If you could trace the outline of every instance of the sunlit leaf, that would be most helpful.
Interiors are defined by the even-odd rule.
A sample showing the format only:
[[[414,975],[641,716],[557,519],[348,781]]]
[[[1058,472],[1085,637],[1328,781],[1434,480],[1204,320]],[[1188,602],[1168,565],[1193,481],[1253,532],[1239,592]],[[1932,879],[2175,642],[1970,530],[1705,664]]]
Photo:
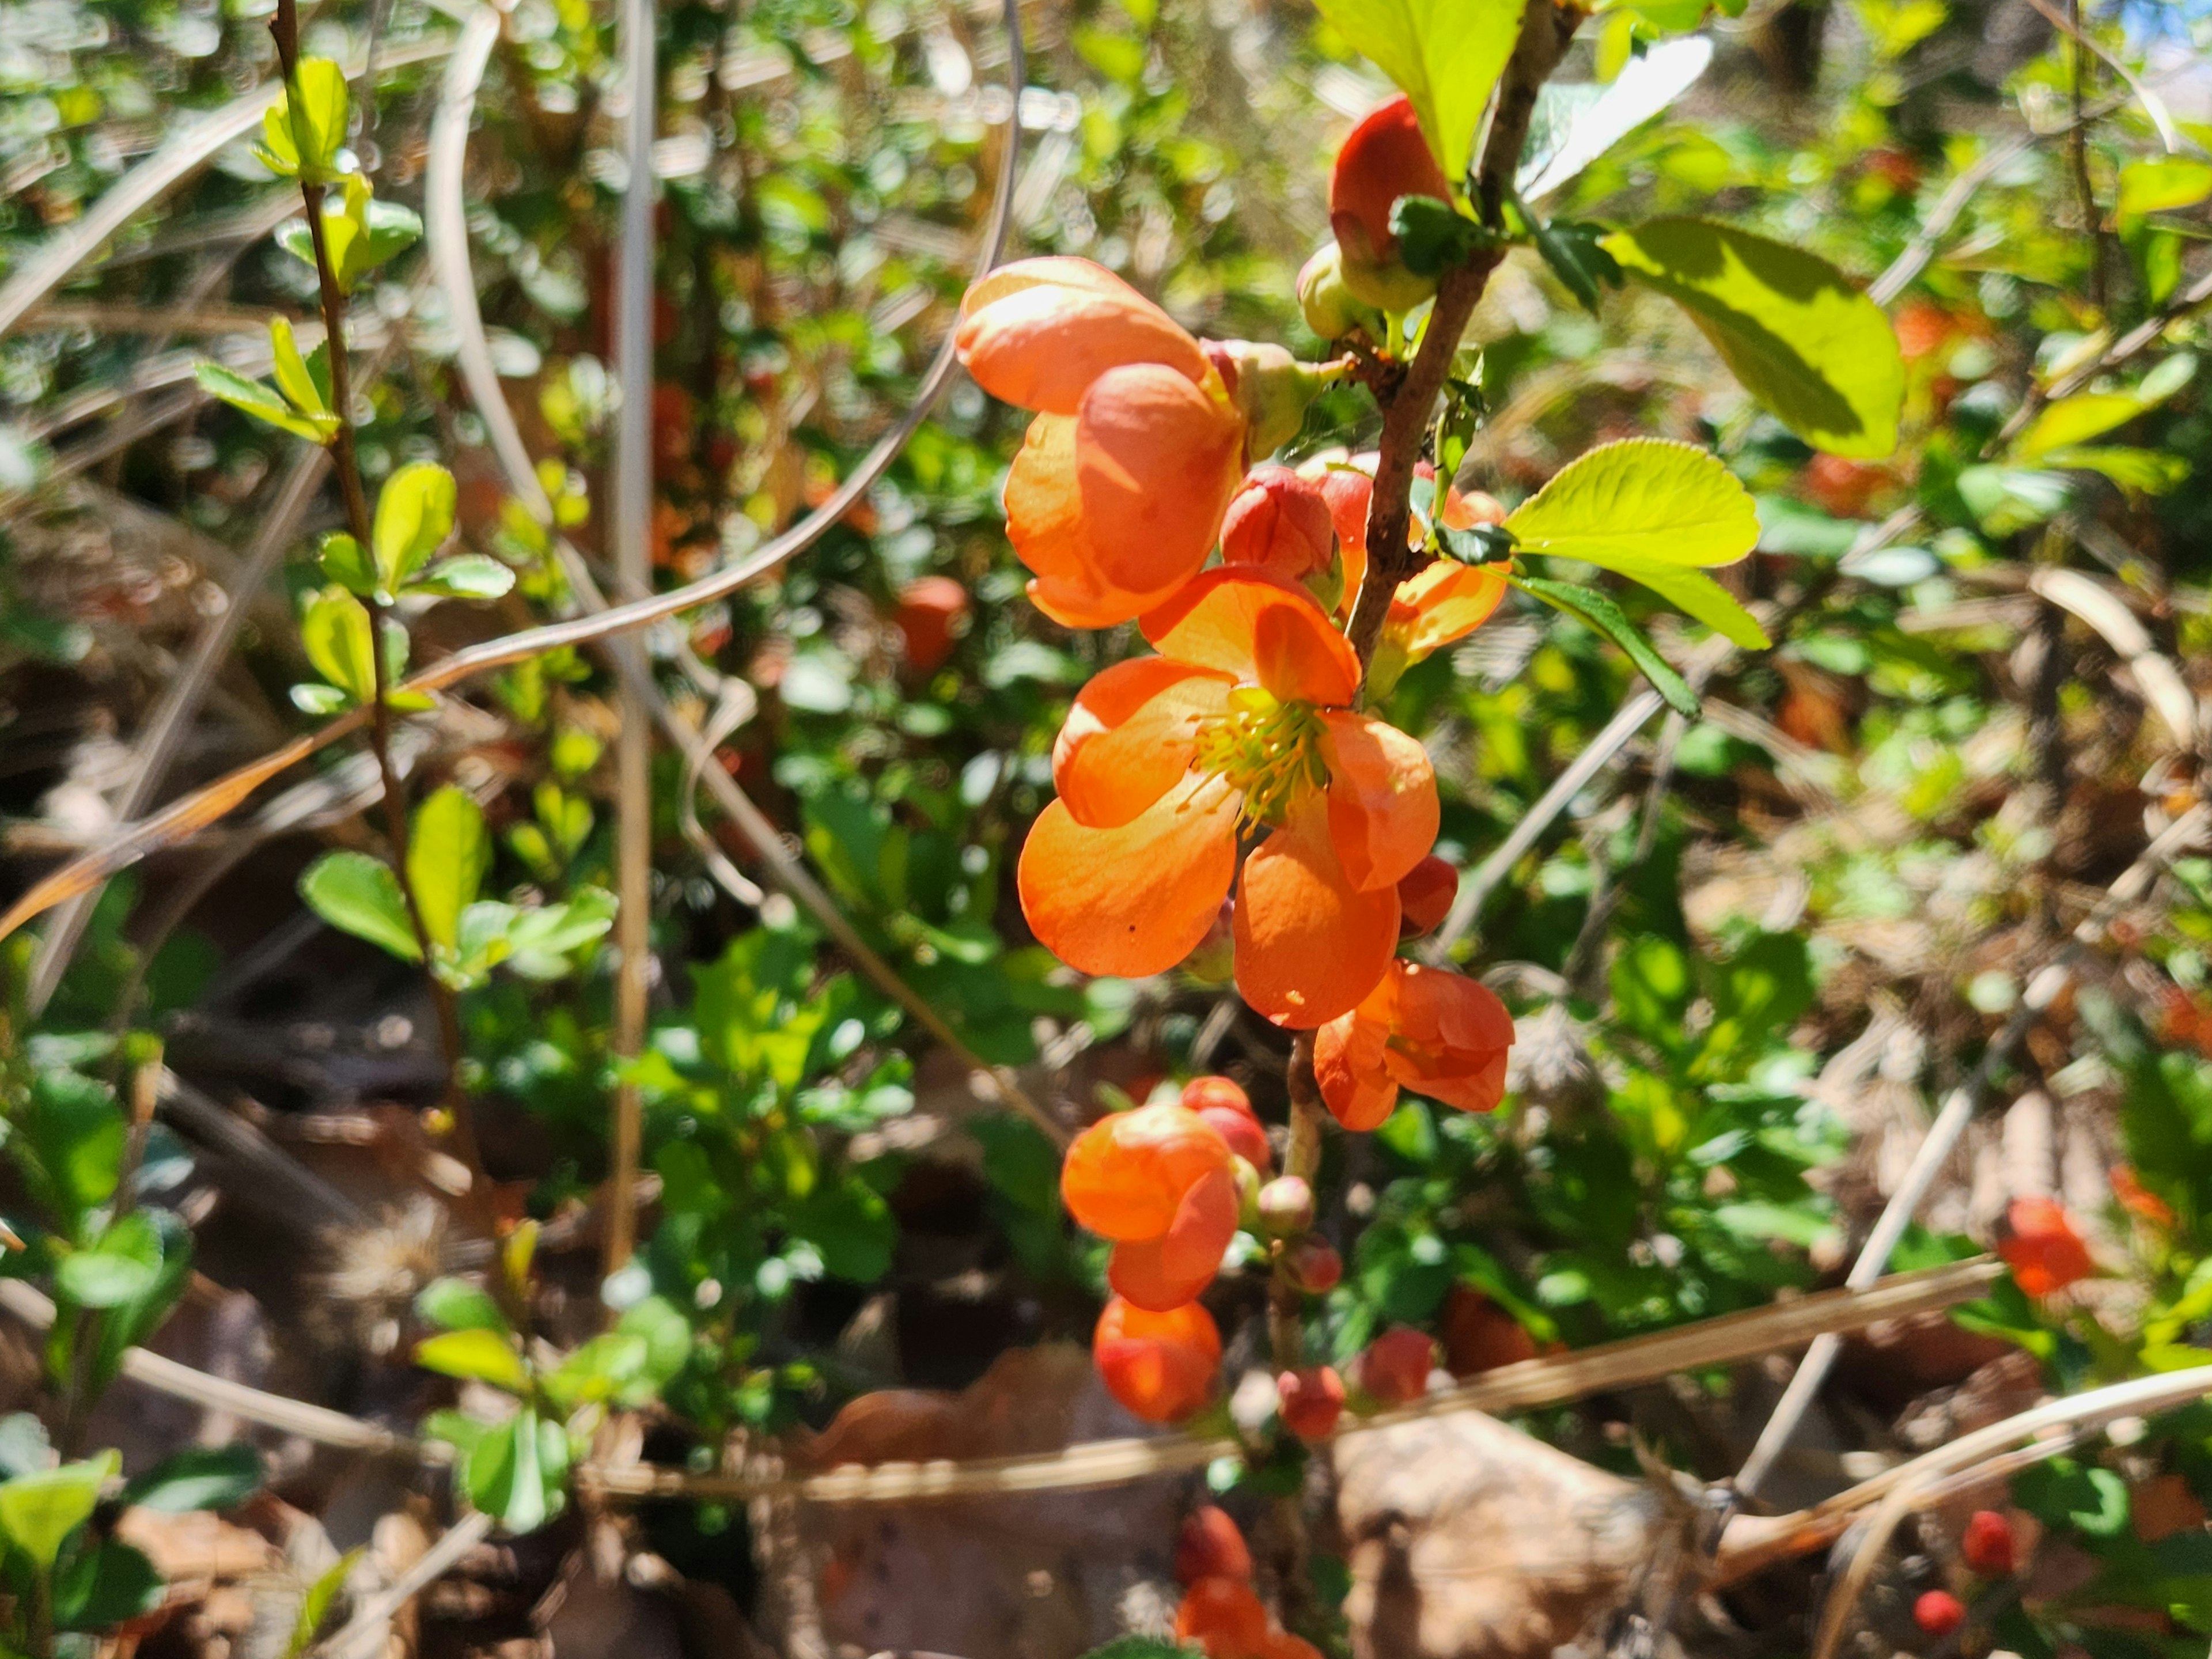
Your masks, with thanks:
[[[1687,684],[1611,599],[1597,590],[1576,585],[1524,576],[1510,577],[1515,586],[1581,621],[1620,647],[1669,706],[1686,716],[1696,716],[1700,705]]]
[[[1881,311],[1828,262],[1802,249],[1699,219],[1674,218],[1652,221],[1605,238],[1603,245],[1626,273],[1680,303],[1748,392],[1808,444],[1841,457],[1879,459],[1895,449],[1904,388],[1903,362],[1894,333]]]
[[[111,1449],[91,1459],[22,1475],[0,1484],[0,1530],[43,1571],[51,1570],[66,1537],[92,1516],[105,1485],[119,1470],[120,1455]]]
[[[416,810],[410,827],[406,863],[408,879],[424,927],[434,944],[451,948],[457,943],[460,915],[474,901],[490,862],[491,847],[481,808],[465,789],[448,784],[434,792]]]
[[[529,1386],[529,1372],[506,1335],[483,1328],[450,1331],[425,1339],[415,1349],[414,1362],[424,1369],[460,1379],[479,1381],[512,1393],[525,1393]]]
[[[1524,0],[1316,0],[1323,16],[1351,46],[1370,59],[1407,94],[1447,178],[1458,186],[1469,168],[1474,141],[1491,95],[1516,40]]]
[[[444,542],[453,528],[457,495],[454,477],[443,466],[431,462],[414,462],[397,469],[383,484],[376,504],[372,539],[376,567],[384,586],[397,592]]]
[[[309,866],[299,883],[301,896],[313,911],[331,926],[364,939],[407,961],[421,961],[421,952],[396,875],[387,865],[367,854],[349,849],[326,853]]]

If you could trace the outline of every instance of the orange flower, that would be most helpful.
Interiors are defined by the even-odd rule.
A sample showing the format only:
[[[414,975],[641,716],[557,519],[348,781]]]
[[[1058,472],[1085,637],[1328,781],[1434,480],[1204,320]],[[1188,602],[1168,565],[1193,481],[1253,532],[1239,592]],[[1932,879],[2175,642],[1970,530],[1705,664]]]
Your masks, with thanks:
[[[1175,1632],[1178,1643],[1197,1642],[1209,1659],[1254,1659],[1267,1638],[1269,1622],[1266,1609],[1249,1584],[1238,1578],[1217,1577],[1199,1579],[1190,1586],[1177,1610]]]
[[[1401,731],[1350,708],[1360,677],[1353,650],[1303,591],[1236,569],[1210,571],[1143,620],[1160,656],[1121,662],[1085,686],[1054,744],[1054,769],[1059,796],[1031,828],[1017,875],[1024,911],[1038,939],[1061,960],[1089,974],[1142,977],[1174,967],[1202,940],[1231,884],[1240,888],[1234,918],[1235,977],[1246,1002],[1281,1025],[1311,1029],[1354,1007],[1382,976],[1395,951],[1400,917],[1396,884],[1431,848],[1439,819],[1433,772],[1421,745]],[[1238,828],[1247,823],[1274,830],[1259,843],[1237,878]]]
[[[1357,1009],[1324,1024],[1316,1038],[1314,1064],[1325,1103],[1343,1127],[1354,1130],[1375,1129],[1390,1115],[1401,1085],[1461,1110],[1485,1113],[1496,1108],[1504,1093],[1507,1054],[1515,1038],[1512,1018],[1497,996],[1478,982],[1452,971],[1394,960],[1389,971]]]
[[[2008,1210],[2008,1236],[1998,1243],[1997,1254],[2010,1267],[2020,1287],[2031,1297],[2044,1297],[2094,1273],[2094,1265],[2086,1245],[2075,1229],[2064,1207],[2045,1196],[2014,1199]]]
[[[1211,1281],[1237,1229],[1240,1207],[1233,1153],[1222,1136],[1197,1114],[1174,1103],[1163,1103],[1107,1117],[1084,1132],[1068,1149],[1061,1175],[1062,1200],[1079,1224],[1115,1243],[1108,1269],[1111,1287],[1136,1307],[1158,1313],[1174,1310],[1191,1301]]]
[[[956,339],[963,361],[981,387],[1011,404],[1039,411],[1005,486],[1009,534],[1018,556],[1035,574],[1029,592],[1042,611],[1070,627],[1103,627],[1128,620],[1172,594],[1206,559],[1243,468],[1248,422],[1205,349],[1157,306],[1103,268],[1080,258],[1046,258],[1016,262],[981,279],[963,296]]]
[[[1174,1555],[1174,1572],[1176,1581],[1187,1588],[1205,1577],[1219,1577],[1249,1582],[1255,1569],[1248,1545],[1233,1518],[1218,1506],[1206,1504],[1193,1510],[1182,1522]]]
[[[1164,1313],[1139,1310],[1117,1296],[1108,1302],[1094,1331],[1094,1362],[1109,1392],[1127,1409],[1143,1420],[1166,1424],[1188,1416],[1207,1403],[1222,1352],[1218,1331],[1210,1313],[1195,1302]]]

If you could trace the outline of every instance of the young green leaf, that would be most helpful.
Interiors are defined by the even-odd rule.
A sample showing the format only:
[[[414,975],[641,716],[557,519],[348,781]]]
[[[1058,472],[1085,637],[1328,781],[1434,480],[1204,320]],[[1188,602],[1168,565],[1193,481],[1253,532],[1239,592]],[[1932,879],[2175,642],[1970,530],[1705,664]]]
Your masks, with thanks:
[[[1673,299],[1690,315],[1746,389],[1808,444],[1844,458],[1881,459],[1895,449],[1904,391],[1903,359],[1893,332],[1882,312],[1829,263],[1804,250],[1703,220],[1658,219],[1607,236],[1601,245],[1626,273]]]
[[[294,79],[264,115],[263,139],[255,148],[255,155],[276,174],[313,185],[329,185],[338,179],[337,161],[344,144],[348,119],[348,94],[341,66],[327,58],[307,58],[299,60]]]
[[[1640,561],[1619,560],[1606,567],[1660,594],[1680,610],[1717,632],[1735,644],[1746,649],[1767,649],[1772,642],[1753,617],[1726,590],[1699,570]]]
[[[262,382],[249,380],[217,363],[202,361],[195,365],[195,378],[203,392],[276,428],[320,445],[327,445],[337,428],[336,416],[297,412],[278,392]]]
[[[358,173],[345,174],[340,191],[325,198],[322,210],[325,248],[342,291],[350,293],[362,277],[421,239],[422,223],[417,215],[402,206],[374,199],[368,179]],[[312,229],[304,219],[287,222],[276,234],[280,245],[312,269],[316,260]]]
[[[313,1646],[356,1566],[366,1553],[366,1545],[352,1549],[316,1578],[306,1592],[290,1641],[285,1649],[284,1659],[298,1659]]]
[[[111,1449],[94,1458],[16,1477],[0,1485],[0,1528],[42,1574],[51,1570],[67,1536],[92,1516],[105,1485],[120,1469],[120,1454]]]
[[[1550,83],[1543,88],[1515,185],[1516,193],[1533,201],[1561,187],[1642,124],[1662,112],[1703,75],[1713,55],[1712,42],[1702,37],[1661,42],[1628,63],[1605,86]]]
[[[64,1299],[82,1307],[104,1309],[119,1306],[144,1293],[159,1276],[163,1254],[160,1235],[143,1213],[135,1212],[109,1227],[94,1245],[64,1257],[56,1270],[56,1288]]]
[[[1523,553],[1571,558],[1614,568],[1621,561],[1679,567],[1709,567],[1732,563],[1748,555],[1758,541],[1757,508],[1750,495],[1717,458],[1692,446],[1663,440],[1635,439],[1600,446],[1572,461],[1504,522]]]
[[[310,371],[308,362],[300,352],[289,320],[276,316],[269,323],[274,377],[277,388],[297,414],[318,423],[326,419],[334,431],[337,422],[335,413],[329,409],[327,392]]]
[[[2191,472],[2189,458],[2164,451],[2124,446],[2081,445],[2053,451],[2042,458],[2045,466],[2095,471],[2131,493],[2150,495],[2163,494],[2177,487]]]
[[[1583,222],[1542,219],[1523,210],[1534,244],[1547,265],[1586,310],[1596,312],[1603,288],[1620,288],[1625,281],[1621,269],[1605,247],[1605,234],[1601,227]]]
[[[602,938],[611,929],[617,907],[613,895],[601,889],[584,886],[565,902],[520,912],[507,932],[513,970],[535,981],[563,977],[573,969],[568,954]]]
[[[420,962],[421,953],[397,878],[387,865],[362,853],[343,850],[325,854],[309,866],[299,883],[301,897],[316,914],[331,926],[374,944],[405,961]]]
[[[1316,0],[1322,15],[1350,45],[1376,64],[1407,95],[1444,173],[1457,187],[1469,167],[1474,138],[1492,92],[1516,40],[1525,0]]]
[[[504,1334],[512,1328],[495,1300],[484,1290],[463,1279],[448,1276],[434,1279],[419,1292],[415,1304],[416,1311],[425,1319],[447,1330],[482,1328]]]
[[[307,596],[301,623],[301,643],[310,662],[341,695],[345,703],[366,703],[374,698],[375,688],[370,614],[362,600],[342,586],[331,586]]]
[[[343,532],[331,532],[324,537],[318,550],[318,562],[329,579],[358,597],[366,599],[376,593],[375,573],[366,553],[356,538]]]
[[[376,567],[384,587],[397,592],[443,543],[453,528],[456,502],[456,484],[451,471],[434,462],[415,462],[398,469],[383,484],[376,506],[372,537]]]
[[[1428,196],[1403,196],[1393,206],[1390,216],[1391,233],[1398,239],[1401,262],[1418,276],[1436,276],[1448,267],[1463,263],[1476,248],[1492,241],[1494,234],[1445,204]]]
[[[85,1633],[102,1632],[153,1611],[162,1603],[167,1587],[157,1568],[143,1552],[115,1537],[80,1534],[75,1547],[66,1547],[56,1567],[52,1599],[53,1622],[58,1630]]]
[[[480,1328],[447,1332],[425,1340],[415,1348],[415,1363],[424,1369],[460,1379],[481,1381],[510,1393],[526,1394],[530,1385],[529,1371],[505,1335]]]
[[[486,555],[465,554],[439,562],[409,583],[404,591],[411,594],[488,600],[501,597],[514,586],[514,573],[509,567]]]
[[[408,880],[425,929],[434,944],[451,949],[457,944],[461,913],[473,902],[491,861],[491,848],[481,808],[465,789],[448,784],[432,793],[415,811],[410,831],[407,860]]]
[[[1672,668],[1607,595],[1589,587],[1529,577],[1509,577],[1514,585],[1587,624],[1620,647],[1672,709],[1692,719],[1700,712],[1698,699],[1680,676]]]
[[[2148,214],[2190,208],[2212,196],[2212,162],[2185,158],[2136,161],[2121,168],[2115,213],[2120,221],[2138,220]]]

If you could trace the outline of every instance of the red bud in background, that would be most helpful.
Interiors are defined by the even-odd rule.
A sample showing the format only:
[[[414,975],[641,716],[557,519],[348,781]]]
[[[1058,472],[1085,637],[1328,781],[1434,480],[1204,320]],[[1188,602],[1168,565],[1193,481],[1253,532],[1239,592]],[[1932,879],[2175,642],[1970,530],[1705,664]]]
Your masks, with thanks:
[[[1187,1588],[1202,1578],[1217,1577],[1249,1581],[1254,1566],[1248,1546],[1234,1520],[1221,1508],[1209,1504],[1195,1509],[1182,1523],[1174,1556],[1174,1572],[1177,1582]]]
[[[1190,1110],[1202,1112],[1210,1108],[1224,1108],[1250,1117],[1253,1114],[1248,1093],[1232,1078],[1218,1075],[1206,1075],[1192,1079],[1182,1086],[1181,1103]]]
[[[1322,1238],[1309,1234],[1288,1244],[1283,1259],[1286,1275],[1294,1287],[1307,1294],[1322,1294],[1333,1288],[1341,1279],[1343,1265],[1340,1254]]]
[[[1401,938],[1415,938],[1427,933],[1441,924],[1449,912],[1457,893],[1460,878],[1455,866],[1432,854],[1421,860],[1397,884],[1401,907]]]
[[[1966,1621],[1966,1609],[1956,1596],[1939,1589],[1924,1592],[1914,1603],[1913,1614],[1915,1622],[1922,1632],[1931,1638],[1940,1639],[1952,1634]]]
[[[1328,503],[1320,486],[1287,467],[1270,464],[1255,467],[1227,509],[1220,538],[1225,563],[1252,568],[1287,582],[1298,582],[1328,571],[1335,556],[1334,535]]]
[[[1315,1198],[1310,1183],[1296,1176],[1286,1176],[1270,1182],[1258,1193],[1256,1203],[1261,1224],[1268,1231],[1280,1235],[1302,1232],[1311,1227],[1315,1218]]]
[[[1272,1167],[1271,1151],[1263,1128],[1251,1114],[1222,1107],[1210,1107],[1200,1110],[1197,1115],[1216,1130],[1237,1156],[1263,1174]]]
[[[1961,1538],[1961,1554],[1969,1570],[1984,1577],[1999,1577],[2012,1575],[2017,1565],[2017,1538],[2010,1521],[2001,1513],[1981,1510],[1972,1516]]]
[[[1281,1373],[1278,1381],[1279,1413],[1284,1426],[1304,1441],[1313,1442],[1326,1438],[1334,1431],[1344,1407],[1346,1390],[1334,1369],[1324,1366]]]
[[[2010,1267],[2021,1290],[2032,1297],[2045,1297],[2092,1273],[2095,1267],[2087,1248],[2063,1206],[2045,1197],[2027,1197],[2013,1200],[2006,1216],[2009,1235],[1997,1243],[1996,1253]]]
[[[1353,129],[1340,150],[1332,174],[1328,202],[1331,227],[1342,250],[1352,259],[1366,265],[1394,262],[1398,245],[1389,227],[1392,208],[1399,198],[1418,194],[1449,203],[1451,190],[1425,137],[1410,100],[1401,94],[1375,109]]]
[[[1356,1377],[1362,1389],[1384,1406],[1405,1403],[1425,1395],[1435,1355],[1436,1342],[1426,1333],[1403,1326],[1389,1330],[1371,1342],[1357,1360]]]
[[[921,673],[933,672],[948,659],[970,612],[969,596],[958,582],[941,574],[919,578],[901,589],[895,622],[903,637],[906,659]]]

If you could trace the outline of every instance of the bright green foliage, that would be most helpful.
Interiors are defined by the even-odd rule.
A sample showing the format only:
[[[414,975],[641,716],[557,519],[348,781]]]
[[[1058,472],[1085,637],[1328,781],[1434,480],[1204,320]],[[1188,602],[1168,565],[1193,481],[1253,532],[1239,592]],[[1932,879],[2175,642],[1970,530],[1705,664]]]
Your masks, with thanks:
[[[301,879],[301,897],[326,922],[407,960],[418,962],[422,956],[397,877],[388,865],[365,854],[343,849],[319,857]]]
[[[204,361],[194,367],[201,389],[258,420],[309,441],[327,446],[337,432],[339,416],[331,409],[326,353],[323,345],[304,356],[300,353],[289,320],[276,317],[269,325],[276,388],[246,378],[218,364]]]
[[[1407,93],[1446,176],[1457,187],[1469,169],[1474,139],[1488,100],[1518,37],[1522,0],[1320,0],[1319,9],[1346,42],[1370,59]]]
[[[325,252],[342,293],[352,293],[362,277],[411,246],[422,235],[421,218],[409,209],[374,199],[368,180],[358,173],[347,173],[335,193],[326,196],[322,205],[322,226]],[[311,269],[317,269],[312,230],[304,220],[283,227],[277,236],[281,246]]]
[[[384,484],[377,499],[373,531],[374,566],[383,591],[398,593],[452,533],[456,504],[456,485],[451,471],[436,463],[416,462],[398,469]]]
[[[1605,238],[1602,246],[1626,273],[1679,302],[1691,316],[1744,387],[1807,442],[1838,456],[1880,459],[1896,449],[1904,386],[1903,366],[1896,338],[1886,317],[1831,264],[1814,253],[1730,227],[1693,218],[1656,219]]]
[[[295,77],[264,116],[263,137],[255,147],[255,155],[276,175],[311,185],[327,185],[339,179],[338,163],[347,137],[349,103],[345,78],[340,66],[330,59],[309,57],[300,59]]]
[[[1759,538],[1758,519],[1751,496],[1717,459],[1689,446],[1654,440],[1630,440],[1595,449],[1561,471],[1533,498],[1508,516],[1504,526],[1523,552],[1577,560],[1616,572],[1652,589],[1741,647],[1763,649],[1770,644],[1763,630],[1732,597],[1695,568],[1731,563],[1747,556]]]
[[[67,1537],[92,1516],[106,1483],[115,1478],[120,1468],[120,1455],[111,1451],[89,1460],[19,1475],[0,1484],[0,1533],[41,1572],[51,1571]]]

